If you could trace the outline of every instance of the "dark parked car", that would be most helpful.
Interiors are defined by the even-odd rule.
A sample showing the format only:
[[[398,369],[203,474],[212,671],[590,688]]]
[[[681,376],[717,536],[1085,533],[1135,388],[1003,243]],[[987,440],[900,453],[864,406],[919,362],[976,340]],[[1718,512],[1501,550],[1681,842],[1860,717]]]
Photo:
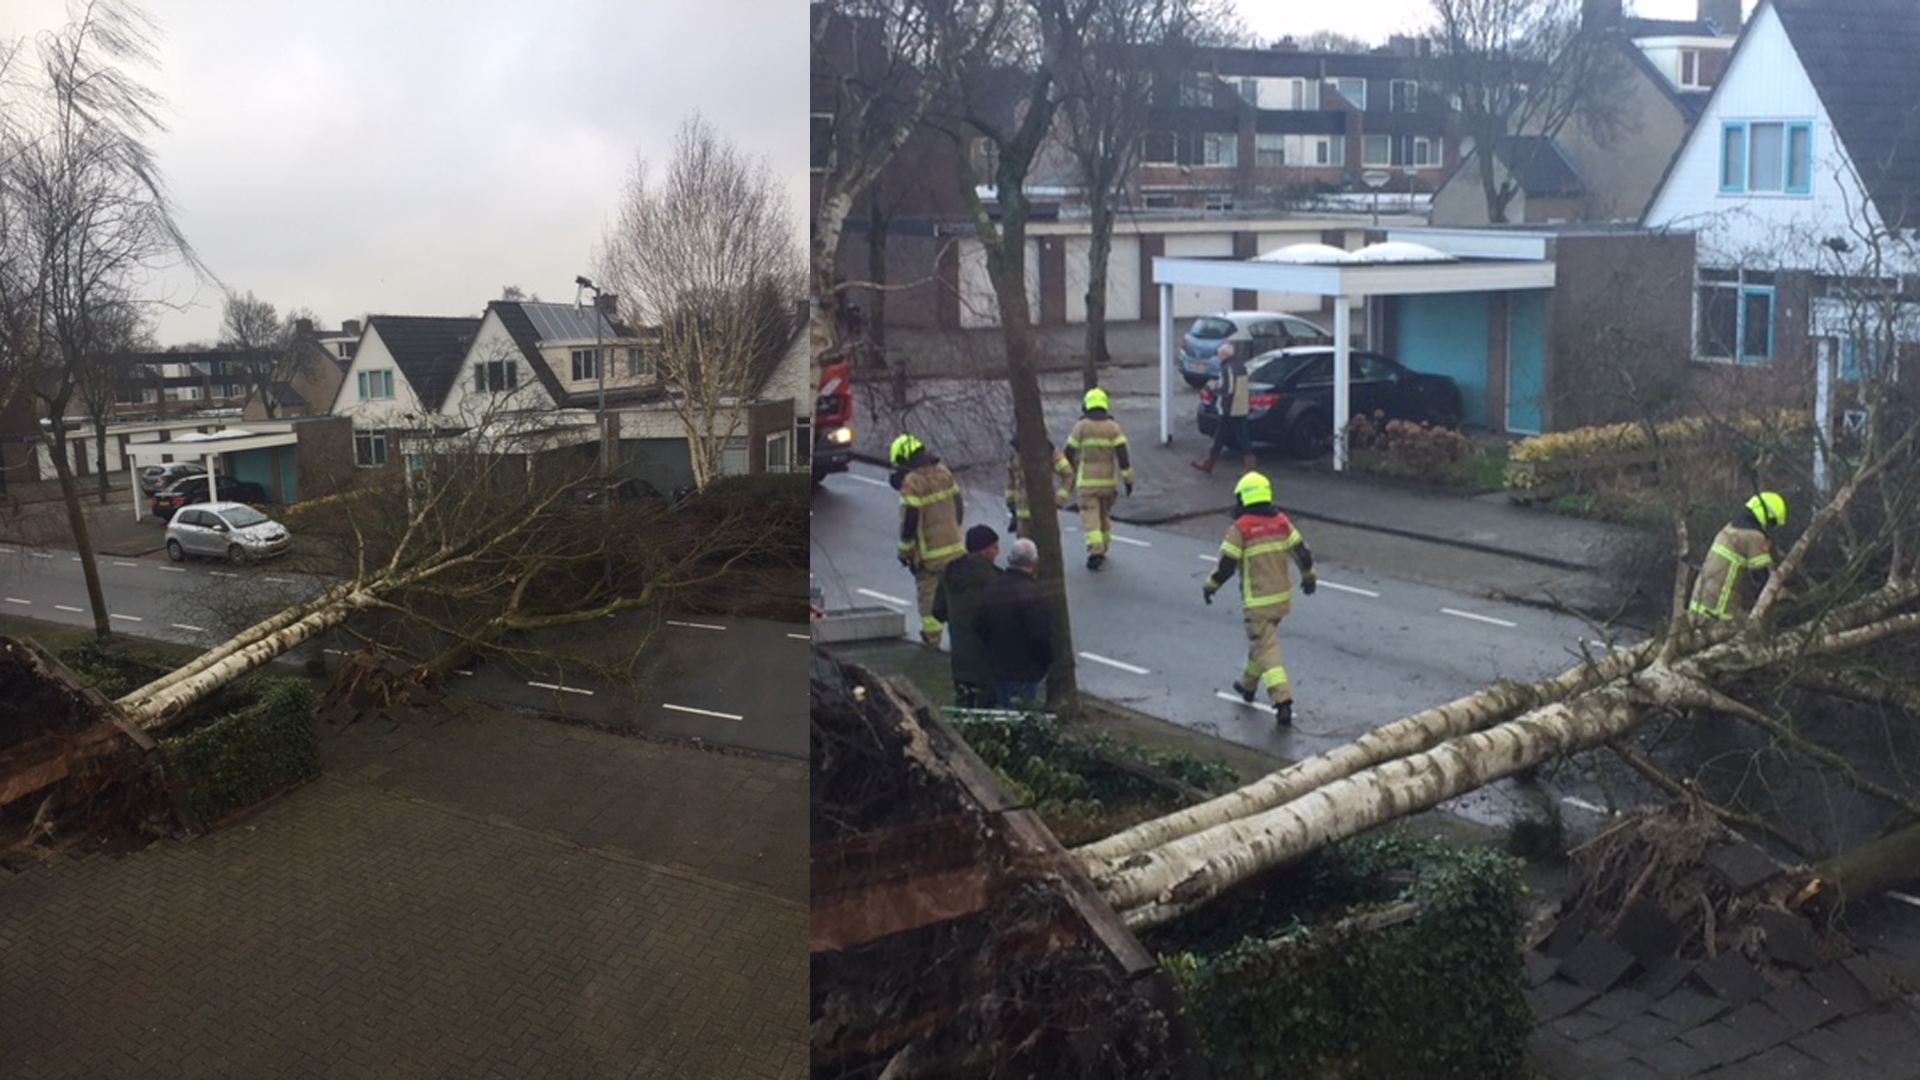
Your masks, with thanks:
[[[577,506],[660,504],[665,502],[665,497],[646,480],[624,479],[619,481],[603,484],[587,484],[574,488],[571,493],[572,502]]]
[[[1297,456],[1314,457],[1330,448],[1333,429],[1334,351],[1330,346],[1288,348],[1259,356],[1249,363],[1249,435],[1253,442],[1279,444]],[[1462,415],[1461,393],[1451,378],[1414,372],[1384,355],[1353,350],[1350,354],[1350,409],[1352,414],[1383,414],[1385,419],[1424,422],[1450,428],[1458,426]],[[1219,420],[1214,391],[1212,387],[1202,391],[1197,419],[1200,432],[1211,437]]]
[[[174,462],[163,464],[146,466],[139,470],[138,481],[143,494],[150,496],[180,479],[190,475],[203,475],[205,471],[204,467],[198,464],[189,462]]]
[[[168,520],[180,507],[209,501],[207,475],[184,477],[156,493],[152,501],[152,513],[163,520]],[[267,492],[260,484],[223,477],[218,477],[217,494],[222,502],[238,502],[258,505],[270,502]]]

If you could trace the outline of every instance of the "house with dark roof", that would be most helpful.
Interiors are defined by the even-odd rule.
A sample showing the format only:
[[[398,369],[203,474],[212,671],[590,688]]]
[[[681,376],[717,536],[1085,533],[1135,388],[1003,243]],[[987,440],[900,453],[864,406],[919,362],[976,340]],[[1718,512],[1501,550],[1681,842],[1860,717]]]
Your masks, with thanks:
[[[369,319],[329,411],[352,420],[355,460],[360,468],[383,468],[400,459],[398,442],[409,432],[431,433],[457,429],[462,425],[441,414],[450,390],[463,366],[481,323],[479,318],[375,315]]]
[[[1843,382],[1920,337],[1920,303],[1911,276],[1920,271],[1920,114],[1920,7],[1909,0],[1761,0],[1688,142],[1675,159],[1645,217],[1647,227],[1692,233],[1696,241],[1692,349],[1695,362],[1726,388],[1769,387],[1791,403],[1805,404],[1823,373],[1835,373]],[[1872,292],[1874,315],[1862,325],[1860,298]]]
[[[1607,51],[1600,100],[1549,135],[1534,130],[1500,139],[1492,149],[1495,185],[1514,184],[1515,192],[1506,209],[1506,221],[1525,224],[1635,222],[1642,216],[1675,154],[1690,135],[1740,31],[1740,0],[1701,0],[1695,20],[1658,20],[1623,17],[1619,0],[1587,0],[1583,31]],[[1440,186],[1432,201],[1432,223],[1444,227],[1478,227],[1489,223],[1479,157],[1470,150]]]
[[[316,329],[308,319],[299,319],[284,352],[274,370],[269,385],[255,388],[246,397],[242,411],[243,419],[252,421],[328,414],[344,380],[351,354],[351,346],[342,349],[340,342],[350,340],[357,344],[360,323],[350,320],[338,331]]]

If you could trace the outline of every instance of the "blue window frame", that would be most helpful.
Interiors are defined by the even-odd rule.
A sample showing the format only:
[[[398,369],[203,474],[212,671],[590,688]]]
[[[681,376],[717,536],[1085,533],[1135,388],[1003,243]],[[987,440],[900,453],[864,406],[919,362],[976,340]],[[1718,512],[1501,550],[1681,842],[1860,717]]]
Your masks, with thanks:
[[[1723,123],[1720,156],[1719,191],[1724,194],[1777,194],[1806,195],[1811,193],[1811,124],[1806,122],[1766,121],[1731,121]]]
[[[1702,269],[1697,294],[1695,354],[1701,359],[1758,366],[1770,363],[1774,350],[1774,286],[1770,272]]]
[[[1840,339],[1839,348],[1838,378],[1845,381],[1859,381],[1863,375],[1877,380],[1889,371],[1887,359],[1891,352],[1887,342],[1877,339],[1849,338]]]

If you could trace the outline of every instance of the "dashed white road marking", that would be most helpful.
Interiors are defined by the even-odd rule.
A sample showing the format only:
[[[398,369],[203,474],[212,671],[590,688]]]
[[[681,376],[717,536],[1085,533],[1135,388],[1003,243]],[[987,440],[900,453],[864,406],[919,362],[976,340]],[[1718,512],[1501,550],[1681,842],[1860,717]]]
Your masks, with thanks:
[[[33,552],[29,552],[30,557],[47,559],[51,559],[54,557],[51,553]]]
[[[711,624],[707,624],[670,620],[666,620],[666,625],[707,630],[724,631],[727,627]]]
[[[347,651],[328,647],[321,650],[325,653],[339,655],[348,655]]]
[[[904,608],[910,606],[909,601],[886,594],[863,588],[854,590],[857,594],[866,596],[880,601],[886,604]]]
[[[1216,697],[1236,705],[1266,711],[1270,706],[1258,700],[1250,702],[1243,699],[1237,694],[1230,693],[1223,691],[1215,691]]]
[[[186,569],[182,567],[168,566],[160,566],[158,569],[169,572],[182,573],[187,573]]]
[[[1517,623],[1511,621],[1450,608],[1440,608],[1442,613],[1494,625],[1510,628],[1516,627]]]
[[[290,583],[290,579],[271,576],[264,576],[263,580],[268,582],[285,584]]]
[[[241,576],[235,572],[217,571],[210,571],[210,575],[218,577],[237,578]]]
[[[1583,646],[1609,651],[1616,651],[1623,647],[1619,644],[1606,642],[1590,639],[1581,639],[1580,644]]]
[[[83,609],[66,605],[54,604],[56,610],[74,613],[82,613]]]
[[[1916,907],[1920,907],[1920,898],[1907,893],[1887,889],[1883,894],[1889,898]]]
[[[5,597],[4,602],[19,605],[32,605],[32,600],[9,597]]]
[[[144,618],[139,616],[127,615],[116,613],[109,613],[110,619],[120,619],[135,622],[143,622]]]
[[[742,721],[744,716],[682,706],[662,702],[662,707],[669,710],[734,721]]]
[[[202,628],[187,624],[169,624],[173,628],[195,633],[202,633],[207,632]]]
[[[811,635],[794,633],[789,633],[785,635],[791,639],[805,641],[811,641]]]
[[[8,555],[17,554],[16,549],[3,547],[0,547],[0,555]]]
[[[892,487],[888,481],[865,476],[857,473],[849,472],[846,474],[850,479],[867,484],[886,487]]]
[[[1137,675],[1145,675],[1151,673],[1148,669],[1096,654],[1083,651],[1077,655],[1087,660],[1106,665]]]
[[[1321,579],[1318,583],[1318,587],[1374,598],[1378,598],[1381,594],[1377,591],[1342,584]]]
[[[527,685],[531,687],[586,696],[593,696],[595,692],[593,690],[535,681],[528,681]]]
[[[1202,554],[1197,556],[1201,561],[1209,563],[1217,563],[1218,559],[1217,553],[1212,555]]]
[[[1565,804],[1594,813],[1604,815],[1609,814],[1605,808],[1583,799],[1573,796],[1567,796],[1562,799]]]
[[[1149,542],[1116,535],[1113,535],[1108,538],[1113,542],[1141,547],[1150,547],[1153,545]]]
[[[138,567],[139,563],[132,561],[114,560],[111,565],[125,567]]]
[[[77,562],[82,561],[80,556],[74,555],[70,557],[70,561],[73,561]]]
[[[475,675],[474,671],[466,669],[454,669],[454,672],[459,675],[470,677]]]

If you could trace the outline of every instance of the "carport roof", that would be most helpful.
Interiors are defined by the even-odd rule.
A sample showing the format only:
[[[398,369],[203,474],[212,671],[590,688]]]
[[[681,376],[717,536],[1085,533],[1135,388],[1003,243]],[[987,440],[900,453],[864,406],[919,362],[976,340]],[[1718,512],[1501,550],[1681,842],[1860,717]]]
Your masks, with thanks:
[[[1153,281],[1160,285],[1181,285],[1331,296],[1402,295],[1549,288],[1555,283],[1555,265],[1546,255],[1545,238],[1534,234],[1500,234],[1505,243],[1490,243],[1472,233],[1430,235],[1415,232],[1390,234],[1390,240],[1421,242],[1452,257],[1428,262],[1390,262],[1293,263],[1284,261],[1157,257],[1153,261]]]
[[[270,431],[257,431],[240,428],[233,428],[207,433],[195,433],[164,441],[134,442],[127,444],[126,453],[134,465],[158,464],[164,456],[178,460],[230,452],[271,448],[297,445],[297,436],[292,430]]]

